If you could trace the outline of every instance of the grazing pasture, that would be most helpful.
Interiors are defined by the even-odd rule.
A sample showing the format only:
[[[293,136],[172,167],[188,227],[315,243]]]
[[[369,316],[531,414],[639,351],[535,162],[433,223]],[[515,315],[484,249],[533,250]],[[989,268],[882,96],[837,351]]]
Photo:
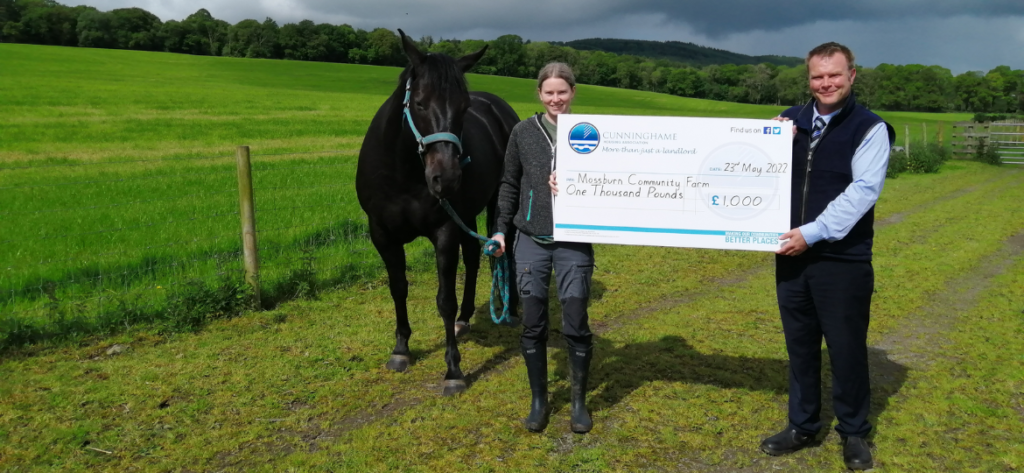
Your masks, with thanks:
[[[585,437],[568,432],[568,386],[563,380],[552,384],[555,413],[546,432],[531,435],[519,426],[530,399],[516,331],[487,322],[486,283],[478,286],[476,325],[460,345],[469,390],[456,398],[441,398],[438,380],[445,367],[429,243],[414,247],[409,303],[414,363],[404,375],[383,368],[393,343],[393,307],[379,262],[364,238],[365,224],[353,193],[355,154],[371,115],[395,85],[399,69],[0,44],[0,265],[0,329],[25,336],[51,316],[83,321],[120,314],[125,324],[73,343],[12,345],[0,353],[0,471],[751,471],[841,471],[840,446],[833,432],[818,447],[778,459],[761,455],[756,444],[785,424],[786,359],[773,290],[772,257],[760,253],[598,246],[591,313],[597,337],[590,400],[596,429]],[[887,182],[876,212],[876,287],[870,336],[876,464],[881,471],[1012,471],[1024,469],[1024,233],[1024,172],[954,160],[932,175],[906,175]],[[166,309],[242,310],[228,306],[205,307],[241,293],[238,228],[233,149],[242,143],[252,146],[264,286],[271,309],[213,322],[196,334],[164,329]],[[769,117],[782,107],[744,106],[581,85],[575,112]],[[471,88],[493,92],[509,101],[521,117],[538,110],[531,81],[470,75]],[[903,125],[961,120],[962,115],[882,113],[902,134]],[[552,379],[565,380],[565,353],[553,335]],[[123,311],[93,307],[101,301]]]
[[[352,65],[206,57],[129,51],[0,44],[0,222],[0,259],[5,267],[0,276],[0,348],[157,322],[176,330],[194,328],[205,319],[174,316],[204,308],[211,316],[235,314],[242,309],[245,288],[240,286],[237,190],[233,154],[236,145],[251,145],[265,307],[341,283],[361,281],[383,270],[365,238],[365,218],[354,200],[354,158],[373,113],[396,84],[399,69]],[[574,108],[581,113],[756,117],[774,116],[782,107],[734,104],[582,85]],[[502,96],[524,117],[540,109],[530,80],[470,75],[470,87]],[[966,115],[886,113],[901,134],[904,122],[938,131],[937,121],[965,119]],[[428,245],[421,243],[412,249],[414,266],[433,264]]]

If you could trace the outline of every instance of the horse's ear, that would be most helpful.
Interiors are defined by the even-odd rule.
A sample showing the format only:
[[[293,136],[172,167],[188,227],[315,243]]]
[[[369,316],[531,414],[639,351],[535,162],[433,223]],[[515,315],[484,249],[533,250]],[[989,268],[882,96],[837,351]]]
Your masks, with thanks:
[[[403,48],[412,65],[416,66],[422,63],[424,55],[417,47],[415,43],[400,29],[397,30],[400,34]]]
[[[457,61],[458,65],[464,73],[469,71],[483,56],[488,48],[486,44],[483,48],[476,52],[460,57]]]

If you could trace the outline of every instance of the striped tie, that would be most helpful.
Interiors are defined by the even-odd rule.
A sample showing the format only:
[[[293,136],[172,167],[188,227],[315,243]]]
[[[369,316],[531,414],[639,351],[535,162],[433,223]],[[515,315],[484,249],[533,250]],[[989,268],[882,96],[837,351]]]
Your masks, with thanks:
[[[810,145],[810,150],[813,151],[817,145],[820,140],[823,130],[826,125],[825,121],[820,116],[815,119],[814,126],[812,130],[812,133]]]

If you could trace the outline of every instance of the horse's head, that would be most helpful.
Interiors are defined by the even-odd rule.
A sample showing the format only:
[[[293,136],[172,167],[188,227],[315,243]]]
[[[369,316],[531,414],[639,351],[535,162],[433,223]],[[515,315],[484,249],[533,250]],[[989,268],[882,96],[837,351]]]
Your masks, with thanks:
[[[425,178],[430,193],[437,198],[444,198],[454,193],[459,187],[462,175],[460,163],[464,156],[461,143],[464,117],[470,105],[470,96],[464,75],[483,55],[487,47],[458,59],[442,54],[421,52],[412,40],[399,30],[404,50],[410,61],[410,65],[401,76],[401,86],[409,88],[406,97],[405,125],[412,127],[420,142],[419,147],[425,170]]]

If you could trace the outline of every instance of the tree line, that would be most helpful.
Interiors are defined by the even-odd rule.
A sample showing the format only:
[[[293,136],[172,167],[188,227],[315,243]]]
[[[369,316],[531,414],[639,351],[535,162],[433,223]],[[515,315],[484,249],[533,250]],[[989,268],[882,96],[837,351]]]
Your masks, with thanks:
[[[163,21],[142,8],[124,8],[104,12],[89,6],[68,7],[53,0],[0,0],[0,42],[156,51],[202,55],[297,60],[393,66],[407,65],[398,35],[386,27],[368,31],[347,25],[318,24],[308,20],[280,25],[270,17],[262,21],[247,19],[234,24],[215,18],[204,8],[181,20]],[[422,49],[457,56],[478,50],[488,44],[490,50],[471,72],[531,79],[545,63],[559,60],[573,66],[579,83],[656,92],[688,97],[753,104],[796,105],[809,99],[805,67],[770,64],[716,64],[696,66],[676,61],[594,50],[581,50],[546,42],[523,41],[518,35],[505,35],[491,41],[423,38],[417,41]],[[1003,65],[986,72],[972,71],[954,76],[949,69],[938,66],[882,64],[875,68],[859,67],[856,88],[860,102],[873,109],[897,111],[1000,113],[1024,113],[1024,72]]]
[[[804,63],[804,59],[800,57],[773,55],[751,56],[687,42],[602,38],[589,38],[562,42],[551,42],[555,45],[570,47],[579,50],[593,50],[658,59],[665,59],[699,67],[715,64],[747,64],[754,65],[765,63],[788,66],[796,66]]]

